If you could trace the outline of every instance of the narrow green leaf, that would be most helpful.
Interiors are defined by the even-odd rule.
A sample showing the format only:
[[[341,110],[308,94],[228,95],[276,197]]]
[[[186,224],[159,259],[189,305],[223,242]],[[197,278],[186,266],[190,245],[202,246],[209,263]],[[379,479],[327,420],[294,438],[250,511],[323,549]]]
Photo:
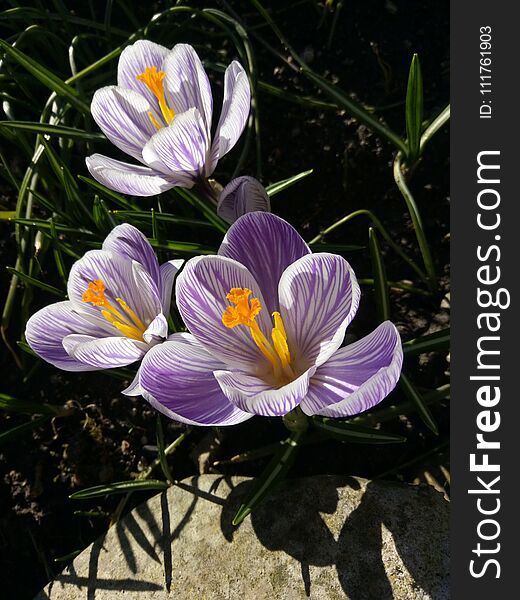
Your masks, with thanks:
[[[10,220],[15,218],[17,213],[15,212],[17,211],[11,211],[3,210],[5,211],[0,211],[0,221],[7,220],[5,221]]]
[[[155,216],[155,220],[160,222],[171,223],[184,226],[193,226],[199,228],[209,228],[213,229],[212,225],[206,221],[195,219],[184,218],[168,213],[160,213],[154,210]],[[152,223],[152,211],[124,210],[115,210],[110,213],[117,219],[124,222],[132,221]]]
[[[377,312],[380,320],[383,321],[389,320],[390,316],[390,305],[388,291],[388,285],[384,263],[381,254],[381,252],[375,229],[369,227],[369,245],[373,271],[374,275],[374,286],[376,306]]]
[[[15,275],[27,284],[35,286],[47,292],[62,298],[66,297],[66,293],[48,284],[47,284],[11,267],[6,267],[8,272]]]
[[[405,114],[406,118],[407,144],[407,158],[409,163],[413,163],[419,156],[422,130],[423,114],[423,88],[422,73],[418,55],[414,53],[410,67],[407,89]]]
[[[95,486],[81,490],[70,495],[69,498],[75,500],[81,500],[101,497],[110,495],[123,494],[136,491],[142,491],[163,490],[168,489],[169,485],[167,482],[156,480],[130,480],[128,481],[123,481],[112,484]]]
[[[27,121],[0,121],[0,129],[4,128],[8,129],[21,130],[67,139],[79,139],[87,141],[98,141],[107,140],[103,134],[89,132],[76,128],[59,125],[52,125],[47,123],[43,123]]]
[[[365,427],[340,420],[321,417],[310,417],[315,428],[324,432],[331,437],[343,442],[377,444],[400,443],[405,442],[406,438],[399,435],[389,434],[378,430]]]
[[[90,112],[89,106],[80,99],[78,92],[36,61],[19,50],[13,47],[5,41],[0,39],[0,49],[4,50],[6,54],[27,70],[42,83],[57,94],[64,97],[76,108],[81,112],[87,114]]]
[[[437,117],[435,117],[427,127],[421,137],[420,147],[421,153],[425,146],[431,139],[447,122],[450,118],[450,105],[447,105],[441,112]]]
[[[342,253],[347,253],[364,250],[366,246],[356,245],[339,244],[329,243],[314,243],[310,242],[309,244],[312,248],[314,252],[329,252],[341,254]]]
[[[403,345],[403,350],[406,355],[414,355],[428,352],[443,351],[449,350],[450,344],[450,328],[447,328],[428,335],[422,336],[406,342]]]
[[[289,178],[277,182],[270,185],[266,187],[266,191],[269,197],[271,197],[276,194],[290,187],[301,180],[313,173],[313,169],[309,169]]]
[[[170,250],[183,254],[192,254],[196,255],[207,254],[216,254],[216,249],[201,245],[201,244],[189,242],[180,242],[168,241],[160,242],[154,238],[150,238],[149,241],[152,247],[159,249]]]
[[[13,222],[29,227],[39,229],[43,231],[50,231],[54,228],[58,232],[73,234],[77,236],[83,237],[87,236],[92,237],[96,235],[88,229],[71,227],[57,223],[52,224],[50,220],[18,218],[19,219],[13,219]]]
[[[172,191],[187,201],[204,215],[204,216],[214,227],[216,229],[222,233],[226,233],[229,227],[230,226],[216,214],[216,206],[213,208],[192,192],[183,188],[175,187]]]
[[[67,407],[47,404],[25,400],[20,400],[0,392],[0,409],[7,411],[32,415],[37,414],[46,415],[54,417],[59,416],[65,416],[72,413],[71,409]]]
[[[303,435],[299,432],[293,432],[290,437],[281,442],[279,449],[274,455],[261,475],[253,482],[252,488],[243,504],[241,505],[232,522],[234,526],[239,525],[251,512],[282,480],[292,465],[295,459],[300,446],[300,440]]]
[[[41,425],[45,422],[49,420],[50,416],[44,416],[30,421],[0,433],[0,445],[10,442],[19,437],[27,432],[32,430]]]
[[[169,483],[173,484],[174,480],[167,461],[167,457],[165,452],[164,433],[162,425],[161,415],[157,413],[156,428],[156,435],[158,451],[158,456],[163,473]]]
[[[434,434],[438,435],[438,428],[429,408],[411,382],[405,374],[401,372],[400,386],[405,394],[415,406],[421,418],[425,424]]]

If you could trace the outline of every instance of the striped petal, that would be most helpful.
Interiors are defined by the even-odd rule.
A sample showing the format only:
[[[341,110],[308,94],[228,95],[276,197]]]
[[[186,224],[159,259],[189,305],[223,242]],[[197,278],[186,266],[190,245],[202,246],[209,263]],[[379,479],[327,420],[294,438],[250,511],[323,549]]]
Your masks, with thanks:
[[[164,127],[157,131],[146,145],[143,151],[143,158],[146,163],[155,170],[172,176],[176,180],[182,182],[183,187],[191,187],[203,169],[209,144],[208,135],[198,109],[191,109],[176,116],[168,127]]]
[[[230,367],[238,367],[253,373],[258,369],[266,367],[267,361],[253,341],[248,328],[244,326],[238,326],[231,329],[225,327],[222,322],[222,315],[230,304],[226,298],[232,287],[248,288],[252,290],[252,297],[257,297],[264,307],[265,303],[257,283],[247,268],[237,262],[223,256],[206,256],[190,259],[176,280],[176,299],[178,308],[188,329],[211,354]],[[272,325],[269,313],[263,309],[257,317],[257,322],[264,335],[270,336]]]
[[[157,257],[146,236],[134,226],[125,223],[115,227],[106,238],[103,243],[102,249],[108,251],[124,256],[141,264],[147,271],[159,287],[161,283],[161,279]]]
[[[278,289],[280,278],[289,265],[311,252],[307,245],[298,233],[289,223],[273,214],[264,212],[253,212],[240,217],[229,229],[218,252],[219,255],[231,258],[246,266],[258,283],[267,303],[266,310],[270,313],[279,310]]]
[[[161,299],[156,285],[146,270],[138,263],[115,253],[102,250],[93,250],[88,252],[71,267],[68,283],[68,295],[76,310],[88,317],[91,322],[96,323],[110,335],[116,335],[117,330],[101,315],[101,308],[84,301],[82,297],[91,282],[98,280],[102,280],[106,288],[105,293],[107,299],[113,307],[119,308],[118,298],[123,299],[147,327],[162,310]]]
[[[72,334],[67,336],[63,340],[63,345],[67,353],[73,358],[82,363],[97,369],[101,369],[114,368],[126,366],[138,360],[145,354],[148,349],[148,344],[124,337],[113,337],[95,338],[88,335]]]
[[[163,63],[170,50],[165,47],[147,40],[140,40],[125,48],[121,54],[118,65],[117,81],[119,87],[136,91],[146,99],[151,106],[157,106],[157,100],[155,96],[142,81],[137,80],[137,76],[145,72],[147,68],[155,67],[158,71],[162,70]]]
[[[354,316],[359,303],[360,290],[354,273],[347,261],[338,255],[326,253],[317,253],[302,257],[286,269],[281,278],[279,285],[280,312],[284,322],[290,350],[297,363],[321,365],[338,349],[343,341],[346,328]]]
[[[148,100],[136,91],[115,86],[107,86],[96,91],[92,100],[91,108],[92,116],[102,131],[112,143],[124,152],[142,162],[142,151],[146,143],[157,130],[147,113],[152,112],[155,118],[160,118]]]
[[[95,154],[86,158],[86,164],[89,171],[96,180],[108,188],[121,193],[136,196],[150,196],[157,195],[183,182],[175,179],[156,172],[149,168],[138,165],[134,165],[116,160],[99,154]]]
[[[224,83],[224,94],[222,110],[215,134],[211,152],[211,158],[206,169],[206,176],[210,175],[214,170],[219,159],[232,149],[241,135],[249,117],[251,98],[250,86],[247,74],[238,61],[234,61],[226,68]]]
[[[175,277],[185,262],[183,259],[173,259],[175,260],[168,261],[160,266],[161,290],[161,298],[163,313],[169,315],[171,310],[172,290]]]
[[[176,44],[163,63],[163,69],[166,73],[165,82],[166,95],[171,107],[177,114],[185,112],[193,108],[198,109],[208,136],[211,129],[213,102],[210,83],[199,57],[191,45],[185,44]]]
[[[159,343],[166,339],[168,335],[168,322],[165,316],[161,313],[162,314],[157,315],[149,325],[145,331],[143,335],[144,340],[147,344],[152,345]]]
[[[270,201],[265,189],[256,178],[246,176],[242,176],[231,181],[223,190],[220,195],[218,202],[217,211],[220,217],[229,223],[234,223],[241,216],[250,212],[261,211],[270,212]]]
[[[230,425],[242,422],[253,415],[240,410],[225,397],[213,375],[214,369],[219,369],[224,366],[200,346],[193,338],[181,337],[174,335],[167,341],[151,349],[144,358],[139,371],[139,382],[141,393],[156,409],[172,419],[190,424],[203,425]]]
[[[316,414],[331,417],[346,417],[358,414],[381,402],[394,388],[400,377],[403,356],[400,336],[392,322],[386,321],[377,327],[372,333],[358,341],[338,350],[326,363],[319,367],[311,379],[307,396],[301,404],[302,411],[309,415]]]
[[[68,354],[63,345],[63,339],[70,334],[83,334],[91,336],[102,336],[106,334],[74,311],[71,301],[61,301],[45,307],[31,316],[26,325],[25,337],[32,350],[45,361],[61,369],[68,371],[89,371],[97,368],[79,361]]]
[[[226,397],[241,410],[263,416],[283,416],[299,405],[306,395],[309,387],[309,378],[314,371],[314,367],[305,372],[292,382],[277,389],[273,389],[272,385],[261,378],[241,373],[222,370],[215,372],[215,377]]]

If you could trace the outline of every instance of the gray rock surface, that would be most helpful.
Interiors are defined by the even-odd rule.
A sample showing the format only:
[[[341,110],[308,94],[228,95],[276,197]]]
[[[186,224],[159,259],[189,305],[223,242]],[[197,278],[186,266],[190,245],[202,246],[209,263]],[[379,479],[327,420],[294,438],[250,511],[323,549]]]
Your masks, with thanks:
[[[346,598],[352,600],[447,600],[449,596],[449,549],[448,545],[449,505],[440,494],[427,487],[401,485],[350,478],[324,476],[287,481],[237,529],[231,526],[231,520],[250,484],[248,479],[204,475],[185,481],[139,506],[82,553],[35,598],[58,600],[174,599],[183,600],[337,600]]]

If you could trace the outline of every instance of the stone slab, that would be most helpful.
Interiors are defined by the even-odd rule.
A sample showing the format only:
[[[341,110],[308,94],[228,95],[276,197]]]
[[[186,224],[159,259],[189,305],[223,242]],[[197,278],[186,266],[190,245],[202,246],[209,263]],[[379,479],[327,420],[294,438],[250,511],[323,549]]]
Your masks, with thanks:
[[[76,558],[35,600],[168,600],[174,598],[180,600],[337,600],[449,600],[449,505],[440,494],[430,488],[331,476],[322,476],[287,481],[236,529],[230,521],[251,484],[248,479],[203,475],[189,479],[140,505]]]

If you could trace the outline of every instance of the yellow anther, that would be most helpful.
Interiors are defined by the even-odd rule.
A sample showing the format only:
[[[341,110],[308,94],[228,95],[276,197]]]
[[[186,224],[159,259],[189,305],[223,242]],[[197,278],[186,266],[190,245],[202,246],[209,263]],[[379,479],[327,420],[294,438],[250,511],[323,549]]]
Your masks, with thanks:
[[[106,288],[103,280],[96,280],[89,283],[87,289],[82,296],[83,301],[103,308],[101,313],[104,318],[127,337],[143,342],[143,337],[146,327],[134,311],[128,305],[125,301],[120,298],[115,298],[119,305],[130,318],[126,317],[109,302],[105,295]]]
[[[143,82],[157,98],[162,115],[167,125],[169,125],[175,116],[175,113],[168,105],[165,98],[164,85],[165,72],[161,71],[157,71],[157,67],[147,67],[144,72],[136,76],[136,79]],[[157,129],[161,129],[162,125],[157,120],[151,112],[148,112],[149,117]]]
[[[291,358],[287,342],[287,337],[282,319],[279,312],[273,312],[274,324],[271,337],[272,343],[265,337],[255,320],[262,308],[259,298],[248,298],[253,292],[247,288],[232,288],[226,297],[234,306],[228,306],[222,316],[222,321],[225,327],[232,328],[242,324],[249,327],[253,341],[272,365],[275,378],[281,381],[292,381],[295,376],[291,366]]]

